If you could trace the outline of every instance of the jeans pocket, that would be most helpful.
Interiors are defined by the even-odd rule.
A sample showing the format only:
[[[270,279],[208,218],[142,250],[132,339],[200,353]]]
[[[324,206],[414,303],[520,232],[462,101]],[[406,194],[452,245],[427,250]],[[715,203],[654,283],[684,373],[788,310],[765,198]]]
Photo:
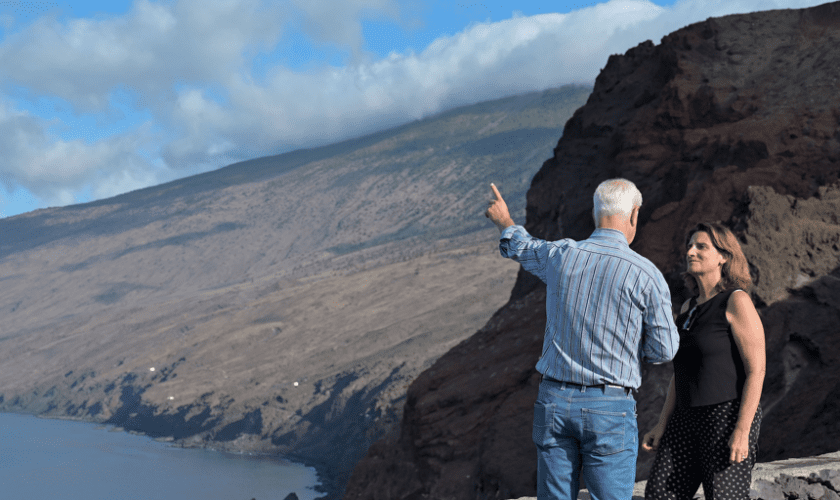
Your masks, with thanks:
[[[600,410],[581,408],[586,447],[593,455],[611,455],[629,449],[629,444],[625,438],[628,413],[624,412],[611,412]]]
[[[539,448],[549,446],[553,438],[551,430],[553,419],[553,405],[547,405],[540,401],[536,401],[534,408],[534,415],[532,437],[534,444]]]

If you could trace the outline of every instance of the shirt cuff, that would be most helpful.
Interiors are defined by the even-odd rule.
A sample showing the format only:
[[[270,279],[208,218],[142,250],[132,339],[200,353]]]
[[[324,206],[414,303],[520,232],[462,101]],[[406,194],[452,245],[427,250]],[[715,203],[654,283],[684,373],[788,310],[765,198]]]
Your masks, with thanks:
[[[510,239],[515,232],[517,232],[518,228],[520,228],[525,229],[521,227],[523,226],[513,225],[508,227],[503,230],[500,236],[500,240],[509,239]]]

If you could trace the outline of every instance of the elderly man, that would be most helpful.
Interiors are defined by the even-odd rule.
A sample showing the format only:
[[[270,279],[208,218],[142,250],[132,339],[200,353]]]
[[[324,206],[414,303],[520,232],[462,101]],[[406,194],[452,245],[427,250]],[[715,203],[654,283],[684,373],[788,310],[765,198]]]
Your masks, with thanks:
[[[496,186],[491,184],[495,198],[485,213],[501,230],[500,249],[502,256],[516,261],[547,285],[547,322],[541,356],[536,366],[542,377],[534,412],[533,438],[538,450],[538,499],[577,499],[581,474],[594,500],[628,500],[632,497],[638,448],[635,400],[631,391],[641,385],[641,362],[660,363],[671,360],[677,351],[679,338],[672,316],[670,292],[662,274],[650,261],[629,248],[636,234],[642,197],[634,183],[624,179],[611,179],[600,184],[595,192],[593,213],[596,229],[589,238],[580,242],[568,239],[549,242],[534,238],[521,226],[515,225]]]

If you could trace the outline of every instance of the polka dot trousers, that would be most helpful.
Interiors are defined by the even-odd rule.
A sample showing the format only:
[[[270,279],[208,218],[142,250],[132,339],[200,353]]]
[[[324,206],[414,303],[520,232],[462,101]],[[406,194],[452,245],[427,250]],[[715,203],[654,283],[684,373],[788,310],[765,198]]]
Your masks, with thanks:
[[[757,442],[762,412],[759,406],[751,426],[749,437],[749,456],[738,464],[729,462],[730,453],[729,440],[737,422],[740,400],[733,400],[722,403],[697,407],[677,408],[669,420],[655,457],[645,490],[645,500],[688,500],[692,498],[702,483],[706,500],[747,500],[751,481],[751,473],[757,454]]]

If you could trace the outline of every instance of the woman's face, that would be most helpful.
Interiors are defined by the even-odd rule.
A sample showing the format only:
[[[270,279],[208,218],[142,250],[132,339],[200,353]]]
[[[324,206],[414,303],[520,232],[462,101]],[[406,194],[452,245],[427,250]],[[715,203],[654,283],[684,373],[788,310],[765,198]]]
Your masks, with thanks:
[[[687,272],[692,275],[696,276],[710,273],[715,271],[720,272],[721,266],[726,262],[726,258],[715,248],[708,233],[704,231],[697,231],[692,235],[688,245],[686,256]]]

